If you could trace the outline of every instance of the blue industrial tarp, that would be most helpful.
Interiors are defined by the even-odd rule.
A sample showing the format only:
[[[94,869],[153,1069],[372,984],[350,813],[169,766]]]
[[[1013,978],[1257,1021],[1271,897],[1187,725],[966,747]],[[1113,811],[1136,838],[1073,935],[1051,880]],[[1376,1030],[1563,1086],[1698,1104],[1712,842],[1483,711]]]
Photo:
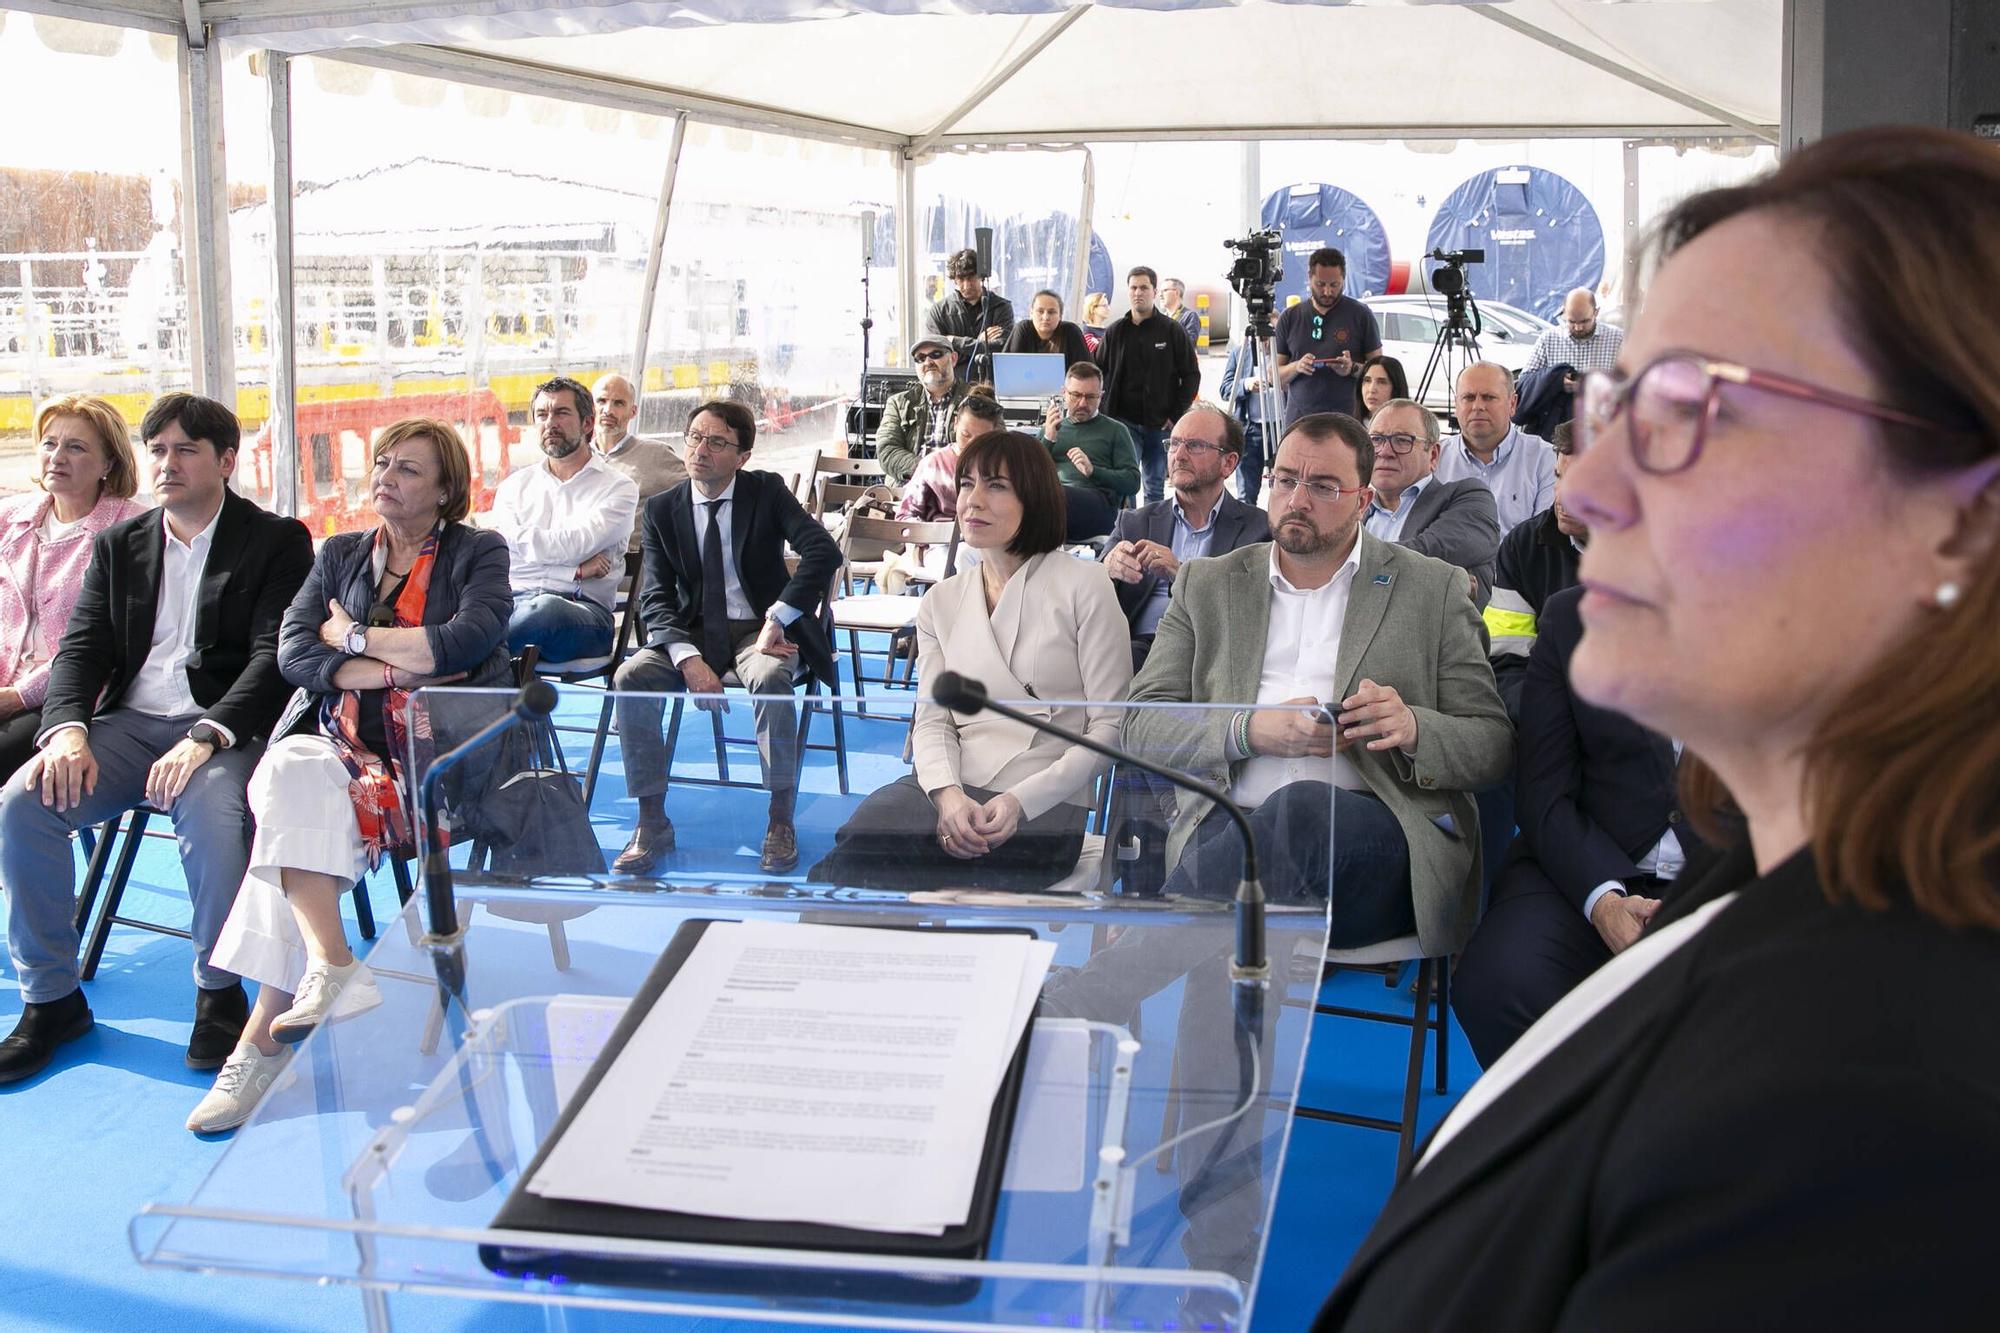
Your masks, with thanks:
[[[991,287],[1013,302],[1018,317],[1026,319],[1033,292],[1047,287],[1063,295],[1067,307],[1073,266],[1077,225],[1074,215],[1059,211],[1037,216],[1022,214],[995,222],[979,206],[956,198],[938,197],[923,205],[918,262],[920,300],[930,301],[933,286],[942,291],[944,264],[954,251],[975,246],[975,228],[993,226]],[[1093,230],[1085,291],[1105,291],[1117,299],[1116,273],[1103,239]],[[878,211],[874,233],[873,267],[892,270],[897,264],[897,223],[893,208]],[[1066,310],[1066,318],[1077,319],[1077,312]]]
[[[1564,297],[1573,287],[1595,288],[1605,271],[1605,248],[1602,226],[1594,209],[1580,189],[1556,172],[1522,165],[1487,170],[1466,180],[1440,205],[1429,230],[1427,250],[1485,249],[1485,262],[1467,266],[1468,286],[1477,299],[1502,301],[1550,319],[1557,318]]]
[[[1295,297],[1304,300],[1307,292],[1307,261],[1314,250],[1327,245],[1343,251],[1347,261],[1345,292],[1358,298],[1384,292],[1391,269],[1389,244],[1385,228],[1374,210],[1357,196],[1336,186],[1306,182],[1279,189],[1267,197],[1262,206],[1261,226],[1279,228],[1283,234],[1284,272],[1277,289],[1280,311]]]

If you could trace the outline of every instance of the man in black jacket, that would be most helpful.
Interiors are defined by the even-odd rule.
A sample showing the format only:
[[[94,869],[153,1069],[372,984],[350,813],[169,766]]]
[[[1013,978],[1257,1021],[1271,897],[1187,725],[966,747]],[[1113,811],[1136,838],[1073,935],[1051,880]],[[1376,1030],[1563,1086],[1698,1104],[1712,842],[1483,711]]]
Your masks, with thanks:
[[[1188,409],[1199,391],[1199,370],[1193,345],[1177,323],[1155,308],[1157,277],[1151,268],[1137,267],[1128,274],[1129,314],[1107,327],[1095,357],[1107,380],[1104,411],[1130,428],[1141,460],[1144,502],[1151,503],[1165,498],[1166,442],[1168,427]]]
[[[227,489],[241,435],[234,413],[213,400],[175,392],[154,403],[140,426],[161,508],[111,526],[97,536],[84,583],[52,666],[37,753],[0,791],[0,883],[8,892],[7,938],[25,1001],[19,1025],[0,1045],[0,1083],[24,1080],[47,1065],[58,1045],[87,1033],[94,1021],[78,983],[71,833],[146,802],[170,814],[176,829],[193,910],[194,972],[199,994],[186,1064],[195,1069],[219,1068],[232,1049],[249,1011],[242,983],[207,961],[247,870],[251,832],[244,790],[264,743],[291,692],[276,663],[280,621],[313,564],[310,535],[300,522],[268,513]]]
[[[942,340],[956,353],[958,380],[973,383],[991,379],[991,354],[1002,347],[1016,321],[1011,301],[986,287],[975,250],[968,248],[954,253],[947,261],[947,277],[955,292],[930,306],[924,332]]]
[[[640,602],[646,646],[623,663],[614,680],[620,691],[682,692],[719,696],[731,672],[755,696],[785,696],[753,704],[754,724],[770,805],[760,864],[765,873],[786,874],[799,859],[793,822],[798,766],[795,709],[790,700],[800,665],[831,687],[838,673],[817,613],[841,561],[838,544],[805,512],[777,475],[745,469],[757,433],[755,417],[742,403],[714,400],[696,409],[684,439],[689,481],[646,502],[641,515],[643,562]],[[639,801],[639,825],[612,868],[619,874],[649,874],[675,846],[675,833],[663,807],[670,759],[661,737],[663,705],[658,698],[632,697],[617,703],[628,790]],[[800,556],[796,574],[786,570],[786,543]],[[718,699],[701,702],[708,710],[721,706]]]
[[[1461,959],[1452,988],[1453,1007],[1481,1064],[1489,1069],[1521,1033],[1594,969],[1637,939],[1696,846],[1676,801],[1677,746],[1617,713],[1590,706],[1571,693],[1567,668],[1583,631],[1577,608],[1584,590],[1573,587],[1552,596],[1544,608],[1523,684],[1517,736],[1516,810],[1521,832],[1495,880],[1490,903]]]
[[[1484,613],[1496,683],[1511,715],[1518,719],[1521,684],[1530,650],[1535,642],[1539,613],[1552,595],[1577,583],[1581,551],[1588,539],[1588,527],[1563,505],[1563,480],[1573,454],[1573,423],[1559,424],[1554,439],[1556,482],[1552,504],[1504,535],[1495,562],[1492,594]]]

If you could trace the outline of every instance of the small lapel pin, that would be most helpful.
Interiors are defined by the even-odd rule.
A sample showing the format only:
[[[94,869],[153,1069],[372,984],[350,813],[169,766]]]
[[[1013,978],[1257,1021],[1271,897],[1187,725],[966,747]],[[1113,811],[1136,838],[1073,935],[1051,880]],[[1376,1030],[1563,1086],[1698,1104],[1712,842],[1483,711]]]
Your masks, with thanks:
[[[1386,586],[1391,583],[1391,575],[1384,573],[1379,573],[1374,576],[1373,582],[1377,585]]]

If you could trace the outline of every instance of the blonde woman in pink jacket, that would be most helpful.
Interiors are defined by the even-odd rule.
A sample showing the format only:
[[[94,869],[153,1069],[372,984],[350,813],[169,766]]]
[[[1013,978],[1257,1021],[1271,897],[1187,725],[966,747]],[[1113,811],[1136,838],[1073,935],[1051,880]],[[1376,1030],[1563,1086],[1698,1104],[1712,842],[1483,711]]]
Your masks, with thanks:
[[[0,782],[32,756],[51,663],[81,588],[96,535],[106,527],[144,510],[133,498],[139,478],[128,425],[116,408],[100,398],[72,394],[47,403],[38,414],[36,428],[39,445],[33,492],[0,501]]]

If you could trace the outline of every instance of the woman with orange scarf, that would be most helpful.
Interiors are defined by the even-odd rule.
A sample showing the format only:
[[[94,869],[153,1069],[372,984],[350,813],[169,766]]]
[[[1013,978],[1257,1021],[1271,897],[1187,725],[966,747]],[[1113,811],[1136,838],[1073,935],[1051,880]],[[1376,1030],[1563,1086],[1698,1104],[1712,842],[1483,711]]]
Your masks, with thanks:
[[[352,1016],[381,1002],[373,978],[348,947],[340,913],[341,894],[385,855],[413,848],[413,782],[433,751],[428,721],[437,710],[406,708],[411,693],[437,684],[506,685],[511,678],[503,639],[512,603],[507,548],[499,534],[468,527],[471,465],[456,430],[440,420],[410,419],[386,428],[374,444],[370,491],[380,527],[328,538],[280,629],[279,668],[299,689],[249,783],[248,798],[257,823],[250,868],[214,951],[233,972],[259,983],[259,994],[237,1046],[187,1123],[196,1132],[217,1132],[240,1125],[284,1066],[293,1047],[322,1022]]]

